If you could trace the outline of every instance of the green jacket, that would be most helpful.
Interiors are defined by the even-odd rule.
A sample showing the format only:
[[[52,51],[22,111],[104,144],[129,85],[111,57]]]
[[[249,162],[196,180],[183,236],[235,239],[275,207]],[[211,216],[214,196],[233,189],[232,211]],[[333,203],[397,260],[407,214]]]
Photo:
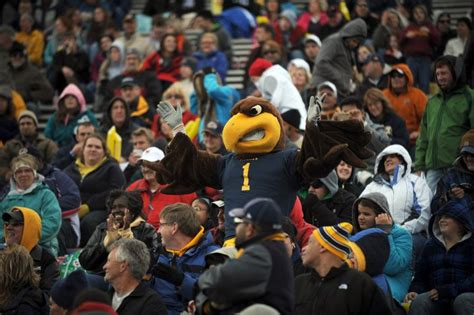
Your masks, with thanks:
[[[415,171],[421,171],[450,167],[458,155],[460,142],[463,135],[470,129],[474,127],[474,91],[467,86],[464,86],[453,90],[445,95],[442,91],[430,98],[422,118],[420,134],[416,144],[416,154]]]
[[[29,188],[25,191],[21,192],[17,190],[15,183],[12,179],[10,182],[10,188],[6,196],[0,198],[0,215],[11,210],[14,207],[27,207],[37,212],[41,218],[41,236],[40,245],[47,248],[57,256],[58,244],[57,238],[61,225],[61,210],[56,197],[54,194],[43,181],[43,177],[39,175],[39,179]],[[4,235],[3,224],[0,224],[0,235]]]

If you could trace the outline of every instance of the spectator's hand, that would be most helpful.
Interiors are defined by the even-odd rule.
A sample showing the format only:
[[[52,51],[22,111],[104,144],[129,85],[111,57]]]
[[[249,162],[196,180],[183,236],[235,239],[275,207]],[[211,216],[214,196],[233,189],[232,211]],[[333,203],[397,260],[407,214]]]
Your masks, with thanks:
[[[177,106],[176,110],[170,103],[162,101],[157,106],[157,111],[163,120],[174,130],[179,129],[177,128],[182,127],[184,130],[184,126],[182,120],[182,110],[181,106]]]
[[[109,215],[106,221],[107,223],[107,231],[111,233],[114,232],[118,231],[117,230],[115,223],[115,220],[111,213]]]
[[[424,176],[423,175],[423,171],[416,171],[416,175],[420,177]]]
[[[409,140],[412,141],[417,139],[419,135],[419,131],[415,131],[411,132],[409,136]]]
[[[389,13],[386,11],[384,11],[382,16],[381,19],[381,23],[383,26],[387,26],[388,25]]]
[[[390,215],[389,215],[385,213],[381,213],[375,217],[375,221],[376,225],[392,225],[393,221]]]
[[[124,213],[122,229],[125,230],[129,229],[130,227],[131,222],[132,218],[129,209],[125,209],[125,213]]]
[[[415,292],[410,292],[406,294],[404,301],[404,303],[409,303],[415,299],[417,295],[417,293]]]
[[[192,300],[188,302],[187,310],[188,314],[195,314],[197,309],[196,306],[196,304],[194,300]]]
[[[450,194],[452,198],[462,199],[463,198],[465,193],[463,188],[462,188],[458,186],[455,186],[450,189]]]
[[[439,293],[438,293],[437,289],[433,289],[429,291],[430,298],[434,301],[437,301],[439,297]]]
[[[322,104],[323,104],[325,97],[326,99],[326,95],[324,92],[323,94],[314,96],[311,96],[308,109],[307,118],[308,122],[316,121],[320,120]]]
[[[62,69],[61,68],[63,74],[65,78],[73,78],[74,76],[74,71],[70,68],[66,66],[63,66]]]
[[[412,38],[416,36],[416,32],[412,31],[408,31],[406,34],[407,39],[408,38]]]
[[[71,153],[71,154],[75,156],[76,157],[81,155],[83,143],[78,143],[72,148]]]
[[[420,31],[426,35],[429,35],[430,31],[428,27],[424,26],[420,28]]]
[[[173,267],[162,263],[159,263],[152,267],[151,272],[154,276],[169,282],[179,287],[182,283],[184,278],[184,274]]]
[[[131,166],[135,166],[137,164],[139,157],[134,153],[136,152],[132,152],[129,156],[128,161]]]

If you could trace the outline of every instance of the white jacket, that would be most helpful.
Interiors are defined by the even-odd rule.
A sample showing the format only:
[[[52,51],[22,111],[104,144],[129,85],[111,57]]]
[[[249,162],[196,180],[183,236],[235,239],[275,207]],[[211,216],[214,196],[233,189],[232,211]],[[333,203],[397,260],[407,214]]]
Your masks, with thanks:
[[[299,129],[303,130],[305,129],[307,114],[305,105],[300,94],[292,82],[290,74],[284,68],[279,65],[274,65],[265,71],[256,83],[256,86],[261,93],[263,98],[268,100],[278,109],[281,114],[289,110],[294,109],[298,110],[301,116]]]
[[[390,145],[381,152],[377,157],[374,170],[375,176],[374,181],[369,184],[362,193],[361,196],[371,192],[380,192],[386,196],[389,206],[390,212],[395,223],[401,225],[413,234],[423,231],[427,231],[428,225],[431,215],[430,205],[433,195],[424,178],[411,173],[412,160],[406,149],[400,145]],[[394,175],[388,180],[387,176],[382,176],[384,172],[383,158],[390,154],[397,154],[403,157],[406,165],[398,165],[395,170]]]

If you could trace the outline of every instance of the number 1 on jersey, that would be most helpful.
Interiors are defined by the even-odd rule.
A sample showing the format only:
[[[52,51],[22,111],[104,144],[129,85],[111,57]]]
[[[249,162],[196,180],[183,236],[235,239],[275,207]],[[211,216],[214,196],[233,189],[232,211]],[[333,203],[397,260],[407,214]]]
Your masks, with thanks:
[[[248,174],[249,176],[250,161],[242,166],[243,172],[243,184],[241,190],[244,191],[248,191],[250,190],[249,179]]]

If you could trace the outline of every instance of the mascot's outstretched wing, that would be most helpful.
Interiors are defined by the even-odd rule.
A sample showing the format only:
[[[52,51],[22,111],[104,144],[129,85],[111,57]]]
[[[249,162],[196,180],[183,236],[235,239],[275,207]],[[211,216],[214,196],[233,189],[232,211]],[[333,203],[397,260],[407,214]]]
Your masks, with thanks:
[[[302,148],[297,158],[297,170],[307,183],[317,178],[326,177],[339,163],[342,160],[358,168],[366,168],[366,164],[363,160],[371,157],[374,153],[365,147],[370,142],[371,136],[370,132],[364,131],[363,123],[357,120],[335,121],[320,121],[320,112],[321,104],[324,99],[325,95],[318,97],[311,97],[310,104],[308,111],[308,118]]]
[[[175,135],[173,139],[166,149],[166,156],[161,161],[153,163],[144,161],[144,165],[156,171],[157,181],[161,184],[169,185],[161,191],[166,194],[185,194],[194,192],[199,189],[204,187],[221,188],[217,172],[218,168],[218,163],[223,158],[219,155],[210,154],[204,151],[197,150],[193,143],[185,133],[181,118],[182,114],[179,106],[176,110],[169,103],[162,102],[156,107],[162,118],[171,126]]]

